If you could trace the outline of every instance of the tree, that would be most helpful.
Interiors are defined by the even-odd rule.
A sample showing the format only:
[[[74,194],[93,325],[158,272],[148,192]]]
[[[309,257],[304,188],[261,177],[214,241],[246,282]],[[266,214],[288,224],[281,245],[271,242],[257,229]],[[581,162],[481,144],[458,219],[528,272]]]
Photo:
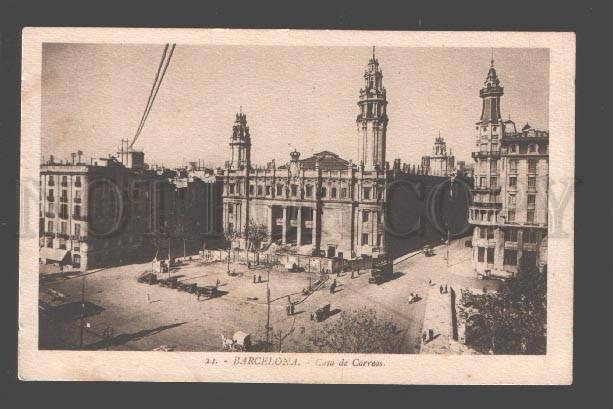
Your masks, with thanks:
[[[230,266],[231,250],[233,241],[239,238],[240,238],[240,234],[237,232],[233,230],[229,230],[229,231],[224,232],[224,239],[226,242],[228,246],[227,265],[227,273],[230,274]]]
[[[248,254],[250,249],[254,249],[256,256],[256,263],[259,263],[259,252],[262,243],[268,239],[269,235],[268,229],[266,225],[257,223],[252,220],[251,219],[246,229],[247,247],[247,255],[248,267],[249,265],[249,261]]]
[[[379,317],[374,309],[361,308],[361,309],[341,313],[338,319],[325,324],[311,335],[310,340],[315,347],[321,352],[368,353],[400,353],[401,339],[397,335],[395,324],[387,317]]]
[[[482,324],[470,329],[473,334],[469,334],[467,329],[467,342],[472,347],[483,352],[491,352],[497,354],[541,354],[545,353],[546,341],[546,275],[541,273],[522,274],[517,280],[513,281],[496,293],[476,294],[464,293],[463,297],[465,306],[470,306],[477,310],[479,316],[476,321]]]

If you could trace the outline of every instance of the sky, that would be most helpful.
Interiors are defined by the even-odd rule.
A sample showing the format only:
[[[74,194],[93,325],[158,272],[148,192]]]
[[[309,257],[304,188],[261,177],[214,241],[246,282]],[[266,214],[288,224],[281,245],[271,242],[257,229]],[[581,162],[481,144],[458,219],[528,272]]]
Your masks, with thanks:
[[[186,46],[178,44],[146,124],[134,147],[144,151],[146,163],[173,167],[199,160],[209,166],[222,166],[230,157],[229,141],[236,112],[246,113],[252,141],[252,164],[261,166],[274,159],[280,164],[289,161],[289,151],[297,149],[304,158],[323,150],[331,150],[346,159],[356,159],[358,141],[356,121],[359,90],[363,85],[363,75],[372,52],[369,47],[239,46]],[[134,139],[165,45],[95,44],[48,44],[43,45],[42,90],[42,161],[53,155],[57,160],[70,158],[70,153],[82,149],[85,158],[101,158],[117,152],[121,139]],[[472,161],[470,154],[481,109],[479,93],[487,74],[492,56],[491,48],[434,48],[376,47],[388,99],[387,160],[391,163],[396,157],[410,164],[420,164],[421,156],[431,154],[434,138],[440,133],[458,160]],[[519,128],[528,122],[535,128],[548,129],[549,67],[549,49],[493,48],[494,64],[504,90],[501,105],[502,116],[514,120]]]

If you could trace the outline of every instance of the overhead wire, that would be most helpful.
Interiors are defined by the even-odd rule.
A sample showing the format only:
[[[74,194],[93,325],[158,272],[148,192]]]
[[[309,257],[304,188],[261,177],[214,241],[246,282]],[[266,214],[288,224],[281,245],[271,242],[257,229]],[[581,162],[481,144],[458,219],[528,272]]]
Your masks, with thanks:
[[[171,44],[173,45],[166,44],[164,50],[156,75],[142,118],[135,136],[129,146],[130,149],[139,137],[146,123],[148,117],[160,88],[162,82],[173,54],[176,44]],[[170,52],[167,51],[170,45]]]

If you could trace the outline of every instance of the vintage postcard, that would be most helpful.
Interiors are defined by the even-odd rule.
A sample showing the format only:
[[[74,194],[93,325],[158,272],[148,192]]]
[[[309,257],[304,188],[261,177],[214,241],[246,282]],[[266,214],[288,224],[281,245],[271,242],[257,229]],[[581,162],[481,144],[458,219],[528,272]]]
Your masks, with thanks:
[[[19,377],[25,380],[255,382],[412,384],[568,384],[572,383],[574,188],[575,36],[571,33],[418,32],[173,29],[26,28],[23,33],[19,351]]]

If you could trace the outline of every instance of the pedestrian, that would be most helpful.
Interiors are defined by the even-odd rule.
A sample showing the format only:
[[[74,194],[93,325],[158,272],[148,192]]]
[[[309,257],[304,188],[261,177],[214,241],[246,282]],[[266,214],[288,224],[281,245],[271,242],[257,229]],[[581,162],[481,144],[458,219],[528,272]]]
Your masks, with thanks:
[[[358,266],[357,273],[358,277],[360,274],[360,269]]]
[[[447,284],[445,284],[444,291],[446,293],[448,293],[448,289]]]
[[[147,293],[147,303],[150,304],[150,295],[151,294]]]
[[[259,273],[258,278],[258,283],[262,283],[261,275]]]
[[[433,329],[429,329],[428,332],[429,330],[428,334],[429,340],[432,340],[434,337],[434,333]]]
[[[425,330],[422,334],[422,339],[425,344],[427,338],[427,334]]]
[[[351,274],[351,279],[355,278],[354,277],[354,272],[352,269]]]
[[[254,273],[253,278],[253,282],[255,285],[256,281],[256,276]]]
[[[429,280],[429,286],[433,285],[432,284],[432,280],[430,278]]]
[[[443,292],[443,287],[441,284],[439,288],[440,294],[444,293]]]
[[[218,278],[216,281],[216,287],[219,287],[220,283],[220,281]]]

